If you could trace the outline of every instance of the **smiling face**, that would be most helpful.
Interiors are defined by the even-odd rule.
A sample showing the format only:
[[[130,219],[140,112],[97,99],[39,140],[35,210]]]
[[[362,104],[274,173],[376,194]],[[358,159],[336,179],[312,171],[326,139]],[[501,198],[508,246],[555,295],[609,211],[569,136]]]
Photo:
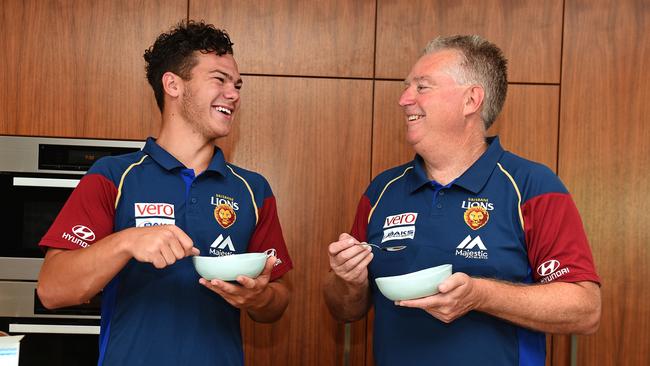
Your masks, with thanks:
[[[405,81],[405,89],[400,98],[399,103],[405,114],[407,130],[407,141],[414,146],[423,143],[430,143],[442,138],[452,138],[462,132],[464,117],[463,111],[464,99],[468,87],[457,83],[452,76],[452,70],[457,67],[460,57],[456,51],[444,50],[422,56],[413,67]]]
[[[184,87],[180,105],[180,114],[196,133],[200,134],[208,140],[226,136],[230,133],[234,114],[238,110],[240,101],[240,90],[242,83],[236,62],[231,54],[226,54],[219,56],[213,53],[205,54],[196,51],[195,55],[197,62],[191,71],[191,78],[183,82]]]

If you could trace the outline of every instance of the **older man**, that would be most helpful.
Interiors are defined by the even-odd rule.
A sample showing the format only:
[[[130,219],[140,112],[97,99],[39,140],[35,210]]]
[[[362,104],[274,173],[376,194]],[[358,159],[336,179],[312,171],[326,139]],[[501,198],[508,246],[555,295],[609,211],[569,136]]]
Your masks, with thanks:
[[[507,91],[506,61],[499,48],[477,36],[454,36],[431,41],[408,75],[399,103],[404,110],[408,141],[417,154],[412,162],[383,172],[372,181],[359,203],[351,235],[343,234],[328,247],[331,269],[325,287],[326,301],[333,315],[344,322],[363,318],[371,306],[375,307],[374,352],[377,365],[545,365],[545,333],[593,333],[598,327],[601,307],[599,281],[578,211],[567,190],[552,170],[503,150],[497,138],[486,138],[486,132],[501,110]],[[455,273],[440,285],[438,294],[414,300],[392,302],[378,292],[374,278],[406,273],[451,262]],[[398,252],[371,251],[370,247],[357,245],[365,242],[387,246],[399,243],[407,248]]]

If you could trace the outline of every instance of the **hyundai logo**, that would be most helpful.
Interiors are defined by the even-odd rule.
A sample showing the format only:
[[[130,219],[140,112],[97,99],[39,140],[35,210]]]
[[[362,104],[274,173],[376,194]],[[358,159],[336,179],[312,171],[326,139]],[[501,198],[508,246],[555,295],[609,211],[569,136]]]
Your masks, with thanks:
[[[546,276],[551,274],[556,271],[559,267],[561,263],[557,260],[552,259],[554,260],[549,260],[541,264],[537,269],[537,273],[541,276]]]
[[[79,238],[85,241],[94,241],[95,239],[95,233],[89,228],[85,226],[81,225],[77,225],[72,228],[72,232]]]

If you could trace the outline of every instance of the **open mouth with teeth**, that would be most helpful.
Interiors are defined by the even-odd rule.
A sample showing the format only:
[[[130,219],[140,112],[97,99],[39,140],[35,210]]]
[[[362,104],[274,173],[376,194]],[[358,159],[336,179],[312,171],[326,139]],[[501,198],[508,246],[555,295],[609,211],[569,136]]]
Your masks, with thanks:
[[[214,107],[216,111],[224,114],[228,116],[231,116],[233,112],[232,110],[225,107],[219,106],[215,106],[217,107]]]
[[[424,117],[424,115],[408,115],[407,118],[408,121],[414,121],[420,119]]]

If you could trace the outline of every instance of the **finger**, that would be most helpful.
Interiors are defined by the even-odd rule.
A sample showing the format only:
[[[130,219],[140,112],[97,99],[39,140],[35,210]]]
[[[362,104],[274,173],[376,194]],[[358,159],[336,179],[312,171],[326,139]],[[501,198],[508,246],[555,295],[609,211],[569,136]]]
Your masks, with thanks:
[[[174,237],[168,244],[169,247],[176,260],[184,258],[186,255],[184,248],[183,248],[178,240]]]
[[[277,261],[277,259],[275,256],[271,256],[266,259],[265,267],[259,277],[263,276],[270,277],[272,271]]]
[[[170,247],[167,245],[163,244],[159,249],[161,255],[165,261],[167,265],[170,265],[176,262],[176,258]]]
[[[180,243],[184,250],[187,256],[191,254],[191,248],[193,248],[193,241],[183,230],[178,227],[174,225],[165,225],[165,229],[166,228],[171,231]]]
[[[442,293],[446,293],[450,292],[459,287],[467,283],[468,277],[464,273],[458,272],[453,274],[445,280],[438,286],[438,290]]]
[[[229,295],[233,296],[239,294],[241,291],[241,286],[237,285],[220,280],[214,279],[209,282],[217,292],[218,291],[221,295]]]
[[[368,266],[374,257],[374,253],[370,252],[355,268],[356,271],[362,272],[362,271],[367,269]]]
[[[227,296],[219,286],[214,284],[210,281],[204,278],[200,278],[199,281],[200,284],[224,298]]]
[[[341,268],[347,272],[354,268],[365,259],[367,259],[367,257],[372,255],[372,252],[368,250],[361,246],[355,246],[344,251],[339,253],[333,260],[333,269]]]
[[[196,256],[200,255],[200,250],[198,248],[194,247],[192,247],[191,250],[191,255]]]
[[[328,247],[328,251],[330,255],[331,256],[335,256],[342,251],[343,251],[359,243],[357,240],[352,237],[348,237],[343,240],[338,241],[330,244]]]
[[[269,281],[272,271],[277,260],[277,258],[273,256],[266,258],[265,266],[261,274],[254,278],[249,277],[245,276],[238,276],[236,280],[245,288],[252,289],[260,285],[265,286]]]
[[[259,281],[256,281],[256,280],[246,276],[238,276],[237,278],[237,282],[243,287],[249,289],[254,289]]]
[[[358,282],[359,280],[364,281],[368,276],[367,266],[370,263],[374,256],[373,253],[369,253],[369,255],[360,262],[358,265],[347,272],[342,273],[338,271],[336,271],[338,275],[342,278],[347,281],[351,281]]]
[[[353,238],[350,234],[346,233],[341,233],[339,236],[338,241],[344,241],[344,240]]]
[[[166,260],[165,260],[163,256],[159,254],[160,255],[156,255],[151,261],[155,268],[160,269],[161,269],[167,266]]]
[[[440,305],[440,304],[436,295],[431,295],[433,296],[429,296],[417,299],[396,301],[395,304],[399,306],[405,307],[416,308],[434,308]]]

